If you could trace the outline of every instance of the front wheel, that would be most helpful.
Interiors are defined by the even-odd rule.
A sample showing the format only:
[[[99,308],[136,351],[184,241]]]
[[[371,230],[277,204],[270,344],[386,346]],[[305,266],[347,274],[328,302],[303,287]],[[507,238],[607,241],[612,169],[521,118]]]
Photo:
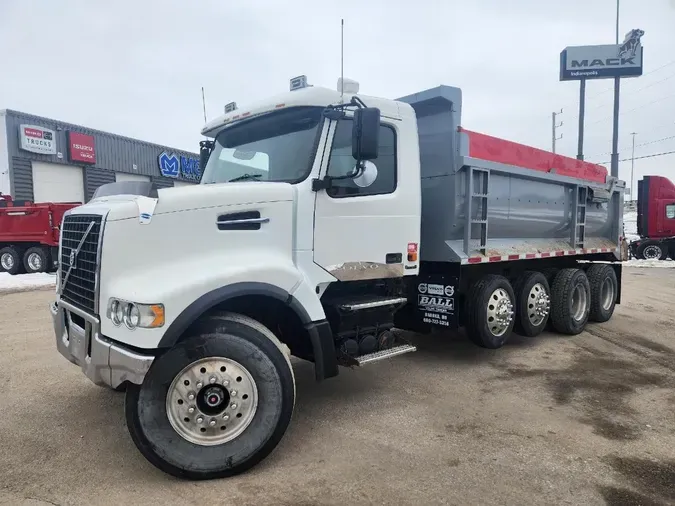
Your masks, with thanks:
[[[224,314],[209,317],[199,324],[196,333],[155,359],[141,386],[130,385],[126,392],[125,407],[127,425],[134,442],[143,455],[155,466],[173,476],[190,479],[207,479],[227,477],[247,470],[265,458],[278,444],[290,423],[295,399],[294,377],[289,361],[271,332],[256,322],[240,315]]]
[[[668,256],[668,251],[666,247],[661,243],[657,241],[645,241],[638,247],[637,251],[637,255],[638,259],[653,260],[665,260]]]

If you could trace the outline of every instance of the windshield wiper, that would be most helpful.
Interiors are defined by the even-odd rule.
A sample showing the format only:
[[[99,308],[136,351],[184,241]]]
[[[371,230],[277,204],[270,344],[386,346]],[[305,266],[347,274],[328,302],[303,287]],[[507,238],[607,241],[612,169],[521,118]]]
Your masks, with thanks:
[[[230,180],[227,181],[229,182],[233,182],[247,180],[253,180],[262,177],[262,175],[260,174],[249,174],[247,173],[240,176],[234,178]]]

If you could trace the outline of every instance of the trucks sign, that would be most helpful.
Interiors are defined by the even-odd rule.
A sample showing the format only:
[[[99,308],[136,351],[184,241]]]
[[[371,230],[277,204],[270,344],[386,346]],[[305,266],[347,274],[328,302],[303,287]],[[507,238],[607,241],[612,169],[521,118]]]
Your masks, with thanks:
[[[640,40],[645,31],[638,29],[634,29],[629,32],[622,44],[583,46],[573,46],[567,47],[560,53],[560,80],[564,81],[588,79],[598,79],[622,77],[636,77],[643,74],[643,50]]]
[[[57,151],[56,145],[55,134],[54,130],[49,129],[39,126],[23,124],[19,126],[20,149],[34,153],[55,155]]]

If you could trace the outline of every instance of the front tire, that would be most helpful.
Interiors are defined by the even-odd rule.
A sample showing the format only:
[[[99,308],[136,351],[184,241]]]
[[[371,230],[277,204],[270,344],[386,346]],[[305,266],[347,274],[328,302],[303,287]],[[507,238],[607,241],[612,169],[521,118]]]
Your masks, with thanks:
[[[248,470],[266,457],[278,444],[290,423],[295,399],[294,377],[290,363],[272,333],[257,322],[240,315],[221,314],[208,317],[198,323],[192,335],[155,359],[141,386],[128,385],[125,402],[127,425],[134,442],[146,459],[161,470],[176,477],[190,479],[210,479],[231,476]]]
[[[466,329],[469,339],[477,345],[489,349],[496,349],[501,347],[506,343],[512,332],[514,324],[513,309],[515,298],[512,286],[505,277],[497,275],[486,275],[473,285],[470,290],[466,302]]]
[[[665,260],[668,256],[668,251],[666,247],[661,242],[648,240],[644,242],[638,247],[636,255],[637,255],[638,259],[653,260]]]
[[[590,288],[588,279],[584,270],[573,268],[567,268],[559,271],[554,280],[551,290],[552,303],[550,316],[553,328],[558,332],[570,335],[577,335],[583,331],[588,321],[590,310]]]

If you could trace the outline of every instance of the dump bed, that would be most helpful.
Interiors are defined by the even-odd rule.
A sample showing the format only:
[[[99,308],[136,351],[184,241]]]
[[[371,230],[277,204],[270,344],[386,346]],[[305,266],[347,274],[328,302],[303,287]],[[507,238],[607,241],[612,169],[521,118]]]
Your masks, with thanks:
[[[614,253],[618,258],[625,183],[609,176],[604,167],[463,129],[461,125],[461,89],[441,86],[399,99],[410,104],[416,111],[419,137],[422,185],[422,216],[421,259],[427,261],[473,263],[572,255],[586,255]]]
[[[57,246],[59,241],[59,229],[65,211],[82,204],[78,203],[36,203],[21,201],[13,201],[9,196],[0,196],[0,244],[39,243],[48,246]]]

